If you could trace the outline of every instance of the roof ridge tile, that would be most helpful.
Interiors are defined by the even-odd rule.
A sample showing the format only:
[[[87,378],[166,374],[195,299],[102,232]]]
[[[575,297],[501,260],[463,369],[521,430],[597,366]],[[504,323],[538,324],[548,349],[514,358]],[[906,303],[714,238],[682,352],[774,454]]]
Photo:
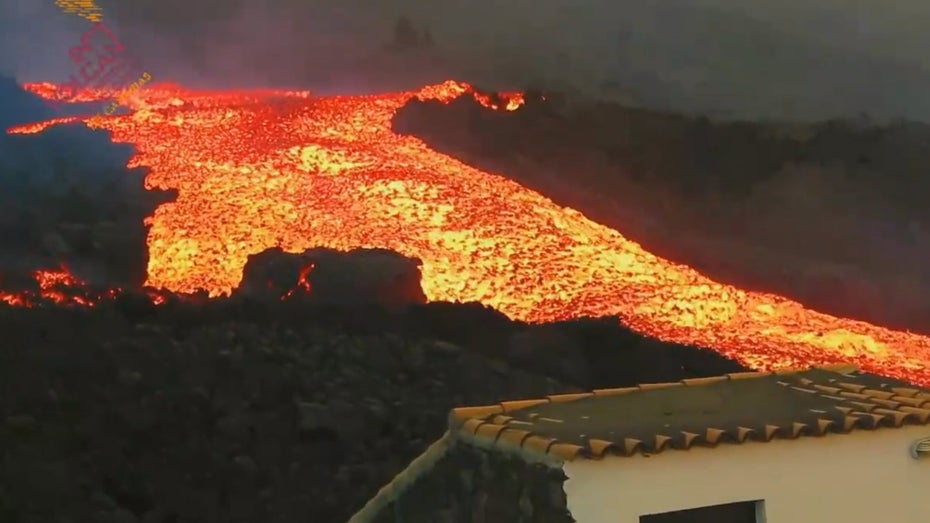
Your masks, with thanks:
[[[612,396],[616,395],[627,394],[640,391],[639,387],[623,387],[621,388],[595,389],[592,391],[595,396]]]
[[[910,407],[908,406],[903,406],[898,408],[899,411],[911,414],[915,416],[922,424],[926,424],[930,423],[930,409]]]
[[[544,404],[549,403],[550,399],[528,399],[526,400],[520,400],[502,401],[500,404],[503,413],[507,413]]]
[[[646,384],[640,384],[636,387],[642,391],[655,390],[659,390],[671,388],[685,386],[681,381],[677,382],[660,383]]]
[[[574,401],[587,398],[595,396],[593,392],[587,392],[583,393],[570,393],[554,395],[549,395],[545,397],[549,402],[556,403],[563,402]]]

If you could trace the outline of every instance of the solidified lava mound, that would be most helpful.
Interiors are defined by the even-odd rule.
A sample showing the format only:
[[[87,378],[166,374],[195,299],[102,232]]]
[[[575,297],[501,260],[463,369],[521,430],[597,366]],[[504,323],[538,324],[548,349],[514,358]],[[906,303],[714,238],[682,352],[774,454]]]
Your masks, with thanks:
[[[481,302],[515,319],[540,322],[586,317],[618,317],[632,329],[658,339],[708,347],[757,369],[853,362],[865,370],[924,384],[930,383],[930,338],[815,312],[785,298],[717,283],[691,268],[657,257],[621,234],[504,177],[478,170],[430,149],[421,139],[394,134],[390,124],[397,110],[414,98],[447,102],[468,95],[502,110],[520,110],[524,97],[509,95],[496,102],[464,85],[450,82],[412,92],[367,96],[314,98],[304,91],[194,92],[171,86],[152,85],[131,102],[134,113],[106,119],[100,126],[111,131],[116,142],[131,142],[139,149],[129,167],[148,166],[147,186],[178,191],[177,201],[160,206],[150,221],[148,279],[150,285],[184,293],[204,289],[217,296],[239,285],[248,256],[276,246],[293,253],[321,246],[334,249],[383,248],[422,260],[423,290],[430,301]],[[16,134],[35,133],[69,119],[12,128]],[[47,85],[26,87],[47,96],[68,96]]]
[[[279,249],[272,249],[250,257],[244,269],[243,281],[233,294],[257,298],[286,299],[303,294],[309,303],[334,305],[347,307],[376,306],[391,309],[402,309],[411,305],[424,304],[428,301],[421,287],[420,261],[404,257],[394,252],[381,249],[358,249],[344,253],[328,249],[312,249],[300,254],[288,254]]]

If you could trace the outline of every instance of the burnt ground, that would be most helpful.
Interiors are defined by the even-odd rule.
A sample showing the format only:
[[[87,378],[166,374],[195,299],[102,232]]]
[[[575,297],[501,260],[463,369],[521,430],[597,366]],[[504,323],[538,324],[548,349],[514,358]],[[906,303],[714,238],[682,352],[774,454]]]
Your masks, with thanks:
[[[803,125],[748,122],[724,122],[549,95],[545,103],[530,95],[527,107],[513,113],[490,111],[466,96],[450,104],[412,101],[395,116],[394,131],[419,137],[434,149],[489,172],[500,173],[635,240],[657,255],[692,266],[718,281],[791,297],[817,310],[897,328],[930,333],[930,214],[925,203],[930,193],[930,125],[903,121],[878,127],[863,119]]]
[[[343,254],[317,248],[295,256],[272,250],[250,258],[242,286],[230,299],[163,295],[164,303],[156,307],[141,285],[146,263],[144,218],[171,195],[142,190],[142,172],[125,172],[129,148],[111,145],[104,134],[69,125],[37,136],[0,136],[0,278],[6,291],[26,282],[32,270],[56,268],[62,261],[90,287],[69,290],[89,297],[115,284],[129,290],[92,308],[72,308],[41,302],[32,308],[0,307],[0,523],[62,523],[343,522],[444,431],[449,408],[565,392],[714,375],[744,369],[710,351],[649,340],[622,327],[616,318],[595,318],[538,326],[515,322],[479,304],[424,303],[418,262],[387,251],[365,250]],[[316,266],[303,283],[301,273],[309,262]]]
[[[391,312],[383,308],[237,297],[198,304],[186,298],[154,307],[145,299],[128,296],[92,309],[0,308],[0,330],[5,334],[0,355],[0,522],[65,522],[342,522],[443,432],[449,408],[603,387],[667,381],[741,370],[740,366],[709,351],[649,341],[606,319],[537,326],[523,325],[479,305],[428,304]]]

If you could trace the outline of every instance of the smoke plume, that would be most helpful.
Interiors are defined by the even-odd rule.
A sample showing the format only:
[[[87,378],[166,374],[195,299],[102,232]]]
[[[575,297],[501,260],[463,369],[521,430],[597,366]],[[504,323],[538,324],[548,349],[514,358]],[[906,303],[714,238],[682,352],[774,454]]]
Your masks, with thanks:
[[[727,0],[670,0],[646,3],[630,0],[554,0],[462,1],[390,0],[363,5],[359,0],[247,0],[190,2],[177,0],[123,2],[100,0],[106,24],[118,27],[120,36],[151,71],[156,80],[217,87],[288,86],[332,92],[368,92],[454,77],[495,87],[521,87],[530,84],[603,98],[611,97],[647,106],[734,117],[803,120],[867,113],[878,119],[904,117],[921,120],[930,117],[928,60],[923,53],[930,39],[918,24],[930,7],[911,0],[898,0],[867,6],[834,0],[766,2]],[[0,69],[21,79],[63,79],[72,71],[66,55],[88,21],[59,12],[51,1],[9,0],[2,26]],[[390,49],[394,23],[405,14],[418,30],[428,28],[437,43],[434,49]]]

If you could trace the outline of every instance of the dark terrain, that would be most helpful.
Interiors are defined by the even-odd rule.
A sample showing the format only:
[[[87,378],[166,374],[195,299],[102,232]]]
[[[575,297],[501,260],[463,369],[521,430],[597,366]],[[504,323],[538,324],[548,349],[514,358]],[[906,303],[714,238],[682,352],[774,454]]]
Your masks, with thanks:
[[[6,135],[6,129],[19,125],[59,117],[80,109],[80,105],[56,114],[37,98],[21,90],[11,78],[0,76],[0,184],[0,289],[10,289],[10,280],[30,275],[33,270],[54,270],[64,264],[84,280],[110,287],[138,288],[144,283],[148,258],[146,243],[147,228],[142,223],[162,203],[173,200],[173,192],[144,189],[143,182],[145,174],[141,169],[127,170],[126,165],[133,153],[132,147],[124,144],[113,144],[106,133],[88,131],[82,123],[54,127],[38,135]]]
[[[741,370],[740,365],[707,351],[646,340],[606,318],[530,327],[477,305],[416,304],[394,313],[377,306],[347,307],[298,296],[286,301],[240,297],[196,303],[188,297],[153,307],[146,298],[128,295],[91,309],[68,310],[56,307],[0,309],[0,329],[4,334],[0,363],[0,522],[92,521],[97,522],[339,522],[344,520],[443,432],[449,408],[596,388],[712,375]]]

